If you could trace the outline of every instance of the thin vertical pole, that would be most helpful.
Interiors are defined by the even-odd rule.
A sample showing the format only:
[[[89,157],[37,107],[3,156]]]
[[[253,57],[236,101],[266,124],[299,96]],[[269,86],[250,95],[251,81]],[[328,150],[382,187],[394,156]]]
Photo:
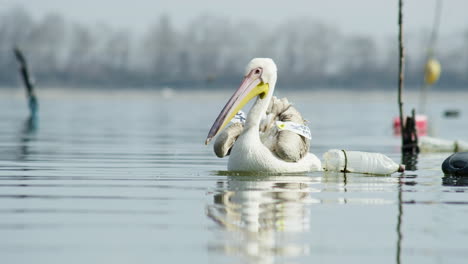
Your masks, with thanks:
[[[404,157],[405,135],[405,125],[403,122],[403,103],[402,94],[403,90],[404,70],[404,57],[403,34],[403,0],[399,0],[398,17],[399,33],[398,37],[399,47],[399,65],[398,88],[398,99],[400,122],[400,129],[402,141],[401,149],[402,157],[402,163],[404,163]],[[401,224],[403,208],[402,205],[402,187],[401,178],[399,178],[398,199],[398,211],[397,234],[398,239],[397,242],[396,263],[399,264],[401,263],[401,247],[402,239]]]
[[[431,34],[429,42],[428,55],[429,58],[433,57],[435,52],[435,48],[440,24],[440,20],[442,8],[442,2],[441,0],[437,0],[436,4],[434,16],[433,25]]]
[[[14,50],[15,55],[20,67],[20,69],[19,70],[25,86],[28,100],[28,104],[30,109],[30,117],[36,120],[38,105],[38,101],[34,91],[34,85],[31,76],[29,72],[28,65],[27,61],[21,50],[17,47],[15,47]]]
[[[399,0],[399,14],[398,19],[399,31],[399,35],[398,39],[399,43],[399,70],[398,93],[398,100],[400,120],[400,125],[402,140],[402,151],[403,153],[404,141],[403,133],[405,125],[403,121],[403,103],[402,94],[403,90],[404,72],[404,57],[403,34],[403,0]]]
[[[438,34],[440,24],[440,20],[442,9],[442,0],[437,0],[434,13],[433,25],[428,45],[426,63],[435,56],[436,45]],[[420,95],[419,112],[425,115],[426,111],[426,107],[427,101],[428,91],[431,85],[425,82],[420,89]]]

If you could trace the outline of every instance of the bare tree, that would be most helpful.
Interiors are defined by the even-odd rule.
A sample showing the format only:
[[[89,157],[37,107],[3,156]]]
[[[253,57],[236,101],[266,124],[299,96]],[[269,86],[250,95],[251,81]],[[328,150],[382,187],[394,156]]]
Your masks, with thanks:
[[[158,86],[167,85],[207,85],[218,88],[220,84],[237,84],[247,61],[254,57],[272,57],[279,67],[280,82],[287,82],[292,87],[309,87],[315,85],[347,85],[366,86],[370,84],[377,87],[394,85],[395,67],[398,50],[388,44],[394,40],[378,42],[371,36],[349,34],[344,36],[337,27],[307,18],[298,18],[275,25],[267,26],[244,20],[235,23],[221,16],[205,15],[194,18],[186,27],[176,28],[168,15],[161,15],[143,36],[136,36],[125,30],[119,30],[105,24],[84,25],[71,22],[57,14],[49,14],[36,20],[23,8],[14,8],[0,12],[0,84],[12,84],[16,78],[10,71],[17,67],[11,52],[14,45],[20,45],[28,55],[37,77],[43,82],[66,83],[78,85],[123,85],[134,84]],[[443,66],[443,76],[439,85],[468,85],[468,33],[451,35],[440,39],[438,57]],[[418,86],[421,82],[426,53],[427,32],[423,30],[421,34],[408,34],[407,79],[408,86]]]
[[[174,58],[177,52],[177,40],[178,36],[173,27],[170,19],[168,15],[162,15],[159,20],[158,23],[152,26],[146,37],[146,45],[144,53],[150,60],[150,65],[151,72],[157,80],[164,81],[172,80],[174,76],[174,70],[176,67],[176,61]]]

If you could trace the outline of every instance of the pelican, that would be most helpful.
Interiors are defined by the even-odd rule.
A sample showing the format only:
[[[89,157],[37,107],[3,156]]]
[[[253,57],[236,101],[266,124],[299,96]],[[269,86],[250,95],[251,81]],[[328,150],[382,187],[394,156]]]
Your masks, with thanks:
[[[204,144],[208,144],[219,132],[225,128],[240,109],[251,100],[255,98],[257,99],[249,111],[243,127],[236,126],[235,124],[229,127],[235,133],[239,133],[238,137],[230,140],[230,143],[233,144],[225,154],[229,155],[228,170],[233,171],[248,171],[278,173],[289,173],[296,172],[317,171],[322,170],[320,160],[313,154],[308,152],[309,142],[304,140],[294,141],[283,141],[292,137],[285,137],[281,143],[282,148],[286,155],[278,155],[278,151],[274,151],[274,144],[268,142],[260,133],[261,123],[270,107],[273,97],[275,86],[277,79],[277,67],[273,60],[268,58],[255,58],[250,61],[246,68],[245,75],[241,85],[229,100],[218,116],[210,130]],[[279,144],[280,137],[273,137]],[[299,157],[290,159],[284,156]],[[298,135],[294,135],[300,139],[302,138]]]

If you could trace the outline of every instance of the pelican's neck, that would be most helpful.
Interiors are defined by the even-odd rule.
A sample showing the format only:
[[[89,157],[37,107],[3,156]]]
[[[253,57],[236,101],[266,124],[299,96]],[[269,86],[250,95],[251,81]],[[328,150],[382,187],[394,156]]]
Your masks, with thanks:
[[[270,82],[269,85],[269,90],[266,96],[262,99],[258,96],[256,101],[250,110],[248,114],[244,130],[245,128],[246,132],[256,133],[256,135],[259,135],[259,130],[260,122],[263,116],[264,116],[272,98],[275,86],[275,82]]]

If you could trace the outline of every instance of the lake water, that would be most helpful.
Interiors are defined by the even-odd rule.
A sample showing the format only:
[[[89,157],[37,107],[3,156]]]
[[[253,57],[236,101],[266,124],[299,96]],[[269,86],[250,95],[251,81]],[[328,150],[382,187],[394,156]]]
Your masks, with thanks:
[[[39,92],[40,118],[37,130],[29,129],[26,122],[28,114],[23,92],[19,89],[0,89],[0,254],[2,263],[425,263],[466,263],[468,255],[468,183],[444,178],[439,165],[451,153],[419,154],[417,170],[385,176],[318,172],[278,176],[226,174],[227,159],[216,159],[211,146],[204,146],[204,140],[212,123],[227,100],[230,92],[113,91],[47,89]],[[283,92],[278,95],[288,97],[309,121],[313,136],[311,151],[320,157],[330,148],[380,152],[399,162],[399,138],[392,136],[391,119],[397,115],[396,94],[388,92],[353,92],[324,90],[311,92]],[[468,140],[468,93],[440,93],[432,94],[430,101],[431,133],[442,138]],[[441,113],[448,108],[461,110],[461,117],[454,119],[445,119]],[[416,104],[416,94],[409,94],[406,109]]]

